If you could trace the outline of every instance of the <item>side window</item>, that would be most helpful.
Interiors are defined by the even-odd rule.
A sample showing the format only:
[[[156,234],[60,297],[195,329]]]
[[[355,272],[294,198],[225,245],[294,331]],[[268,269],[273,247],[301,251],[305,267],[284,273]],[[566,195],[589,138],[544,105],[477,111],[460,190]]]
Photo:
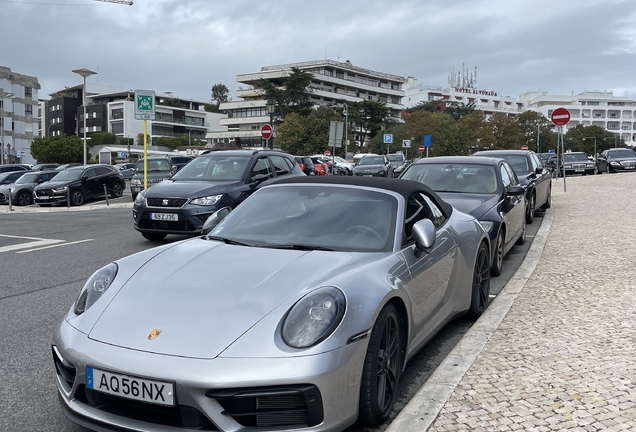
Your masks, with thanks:
[[[542,161],[536,154],[532,154],[533,159],[534,158],[536,165],[536,167],[543,168],[544,168]]]
[[[254,178],[255,176],[260,174],[264,174],[271,178],[272,172],[271,167],[269,161],[266,157],[260,157],[256,162],[250,174],[250,178]]]
[[[513,168],[509,165],[507,164],[502,165],[505,167],[508,172],[509,177],[510,179],[511,185],[515,186],[520,184],[516,173]]]
[[[278,176],[282,176],[286,175],[290,173],[289,165],[288,164],[282,156],[270,156],[271,161],[275,169],[277,177]]]
[[[112,171],[105,167],[96,167],[94,168],[97,176],[99,176],[108,174],[112,173],[110,172]]]
[[[506,191],[511,187],[512,183],[511,177],[510,176],[509,170],[512,171],[512,169],[508,167],[504,164],[503,163],[500,167],[501,174],[503,186]]]
[[[293,172],[294,166],[294,161],[291,160],[287,158],[283,157],[284,161],[285,160],[289,167],[290,172]]]
[[[438,228],[444,223],[446,219],[442,212],[432,201],[429,197],[421,193],[414,193],[409,198],[407,202],[406,209],[404,233],[405,235],[405,244],[412,242],[412,230],[415,223],[424,219],[428,219],[432,221],[436,228]]]
[[[82,176],[82,177],[86,177],[91,178],[96,176],[95,168],[90,168],[86,170],[85,170]]]

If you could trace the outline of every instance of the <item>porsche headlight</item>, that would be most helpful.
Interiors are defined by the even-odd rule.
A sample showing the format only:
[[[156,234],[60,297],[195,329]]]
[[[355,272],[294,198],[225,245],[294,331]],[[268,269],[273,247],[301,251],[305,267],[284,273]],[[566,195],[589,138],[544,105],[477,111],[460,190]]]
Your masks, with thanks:
[[[78,298],[75,303],[74,312],[76,315],[80,315],[92,306],[110,286],[116,275],[119,267],[115,263],[111,263],[97,271],[90,277],[80,292]]]
[[[209,196],[197,198],[190,201],[191,204],[208,206],[216,204],[221,198],[224,195],[221,194],[217,195]]]
[[[299,300],[288,312],[284,319],[282,327],[282,338],[287,345],[294,348],[307,348],[317,344],[325,339],[334,331],[341,321],[345,311],[346,303],[344,293],[335,287],[324,287],[311,292]]]

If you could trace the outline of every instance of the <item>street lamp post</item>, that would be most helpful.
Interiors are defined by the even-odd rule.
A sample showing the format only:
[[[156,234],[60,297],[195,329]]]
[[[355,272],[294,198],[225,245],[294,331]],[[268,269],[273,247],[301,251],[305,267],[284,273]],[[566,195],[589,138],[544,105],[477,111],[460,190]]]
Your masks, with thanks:
[[[617,135],[613,134],[613,136],[611,137],[603,137],[604,141],[605,140],[609,138],[613,138],[615,143],[614,149],[615,148],[617,148]]]
[[[86,133],[86,78],[91,75],[97,74],[97,73],[86,68],[82,68],[80,69],[72,70],[73,73],[76,73],[83,77],[82,105],[83,107],[83,164],[86,165],[87,163]]]
[[[594,157],[596,160],[597,152],[597,138],[595,137],[583,137],[583,140],[590,139],[594,139]]]
[[[192,128],[190,128],[188,134],[188,146],[191,147],[191,134]]]
[[[272,133],[269,139],[268,140],[268,146],[270,150],[273,149],[273,131],[274,127],[273,122],[273,118],[276,105],[276,102],[271,99],[266,102],[266,108],[270,118],[270,125],[272,128]]]
[[[4,164],[4,108],[4,99],[13,99],[13,93],[6,93],[2,98],[0,105],[0,164]]]
[[[344,107],[345,121],[345,159],[347,158],[348,148],[348,106],[345,101]]]

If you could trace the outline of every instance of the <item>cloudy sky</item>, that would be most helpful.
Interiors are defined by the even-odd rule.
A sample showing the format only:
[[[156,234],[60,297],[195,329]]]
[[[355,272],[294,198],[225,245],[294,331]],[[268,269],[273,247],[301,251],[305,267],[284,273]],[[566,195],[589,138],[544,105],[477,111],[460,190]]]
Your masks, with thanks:
[[[478,68],[478,88],[516,97],[525,91],[541,89],[553,94],[579,93],[586,89],[613,90],[616,95],[636,97],[636,0],[288,0],[135,0],[133,6],[112,4],[94,0],[0,0],[0,64],[20,73],[37,76],[42,87],[40,98],[66,86],[81,84],[81,79],[70,70],[84,67],[100,72],[88,81],[132,89],[151,89],[159,92],[170,91],[181,98],[208,101],[212,84],[223,83],[230,88],[232,96],[239,85],[235,80],[237,74],[258,72],[261,66],[323,59],[350,60],[354,65],[396,75],[416,77],[422,84],[442,86],[447,84],[449,68],[461,69],[463,63],[472,70]]]

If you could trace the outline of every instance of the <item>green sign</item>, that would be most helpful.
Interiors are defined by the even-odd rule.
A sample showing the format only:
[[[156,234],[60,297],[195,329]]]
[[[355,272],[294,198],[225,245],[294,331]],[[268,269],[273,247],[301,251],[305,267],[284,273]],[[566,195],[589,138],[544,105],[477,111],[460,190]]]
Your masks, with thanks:
[[[135,119],[140,120],[155,120],[155,91],[135,90]]]

